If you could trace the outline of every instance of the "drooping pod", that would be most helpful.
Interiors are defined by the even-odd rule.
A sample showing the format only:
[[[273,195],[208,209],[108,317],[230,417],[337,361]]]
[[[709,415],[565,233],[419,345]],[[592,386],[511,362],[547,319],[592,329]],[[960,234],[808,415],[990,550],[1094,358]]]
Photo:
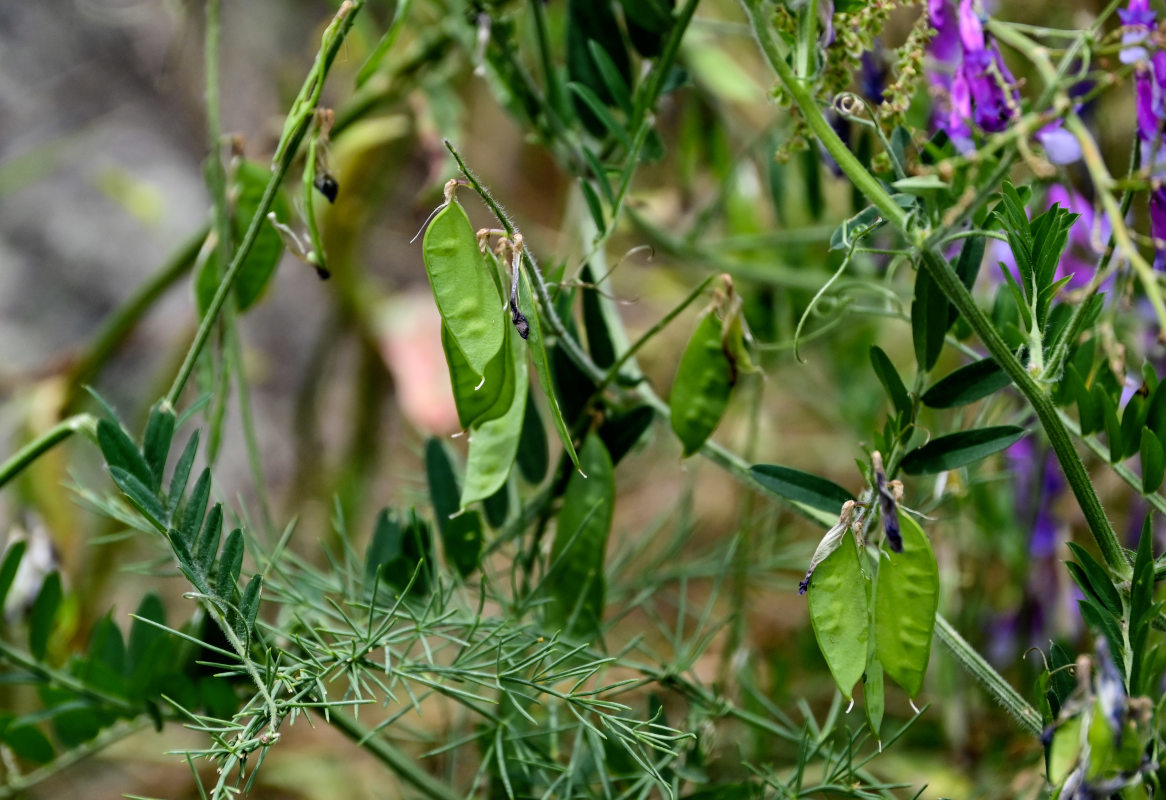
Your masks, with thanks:
[[[710,312],[701,319],[682,355],[673,384],[670,400],[672,428],[682,442],[686,457],[699,450],[718,425],[726,409],[735,377],[733,369],[722,345],[722,324],[715,314]]]
[[[912,518],[904,514],[900,518],[901,552],[881,551],[875,586],[874,609],[876,654],[886,674],[901,686],[912,698],[919,693],[929,660],[938,604],[939,587],[938,566],[926,534]]]
[[[735,292],[729,275],[721,275],[722,287],[717,290],[713,305],[700,320],[680,360],[670,399],[672,427],[684,446],[685,458],[698,450],[718,426],[727,407],[731,392],[741,372],[753,372],[757,370],[749,354],[750,337],[745,324],[740,297]]]
[[[870,626],[868,579],[863,573],[854,537],[849,531],[849,517],[839,522],[841,537],[834,549],[812,568],[812,582],[809,587],[809,606],[811,621],[819,647],[841,692],[846,699],[851,699],[854,686],[863,675],[867,667]]]
[[[437,306],[452,339],[457,345],[469,366],[479,375],[484,375],[488,365],[503,347],[506,321],[501,313],[502,299],[489,267],[479,249],[475,232],[465,211],[452,194],[457,181],[451,181],[446,190],[447,202],[433,218],[426,230],[423,245],[424,261]]]

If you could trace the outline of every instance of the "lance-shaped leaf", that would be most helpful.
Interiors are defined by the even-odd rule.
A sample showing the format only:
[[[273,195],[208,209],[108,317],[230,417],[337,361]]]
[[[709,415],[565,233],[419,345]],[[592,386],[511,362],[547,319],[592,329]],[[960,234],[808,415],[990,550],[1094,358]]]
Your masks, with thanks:
[[[563,631],[572,638],[590,641],[599,635],[605,601],[605,579],[604,566],[607,542],[612,522],[615,493],[613,468],[610,457],[597,434],[591,432],[580,449],[581,472],[572,473],[565,491],[563,505],[558,517],[547,577],[545,583],[549,599],[545,607],[545,620],[549,629]]]
[[[932,408],[952,408],[968,404],[984,398],[1009,385],[1012,381],[992,358],[985,358],[962,367],[952,372],[931,386],[921,397],[922,403]]]
[[[981,460],[1008,447],[1025,435],[1025,429],[1015,426],[997,426],[959,432],[939,437],[908,453],[901,463],[902,471],[911,475],[936,473],[965,466]]]
[[[845,502],[855,500],[854,496],[846,489],[825,478],[789,467],[778,465],[753,465],[750,471],[757,483],[769,491],[785,499],[795,501],[826,512],[838,513]]]

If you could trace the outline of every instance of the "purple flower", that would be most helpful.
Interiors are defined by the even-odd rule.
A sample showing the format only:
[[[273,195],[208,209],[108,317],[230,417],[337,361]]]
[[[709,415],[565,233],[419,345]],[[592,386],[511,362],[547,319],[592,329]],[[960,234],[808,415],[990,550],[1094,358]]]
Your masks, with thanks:
[[[1079,160],[1082,156],[1081,146],[1076,137],[1064,130],[1062,120],[1057,120],[1038,131],[1036,137],[1044,148],[1049,161],[1056,165],[1063,165],[1073,163]]]
[[[1145,46],[1156,20],[1147,0],[1130,0],[1129,8],[1118,11],[1125,29],[1122,41],[1121,62],[1136,65],[1137,130],[1141,146],[1143,167],[1154,181],[1166,178],[1166,150],[1163,146],[1163,128],[1166,121],[1166,52],[1158,51],[1151,55]],[[1150,231],[1154,241],[1155,256],[1154,265],[1156,269],[1166,269],[1166,188],[1158,187],[1151,190],[1149,201]]]
[[[1144,44],[1148,37],[1150,28],[1155,24],[1155,14],[1149,9],[1149,0],[1131,0],[1128,9],[1118,9],[1118,14],[1126,30],[1123,32],[1120,59],[1122,63],[1131,64],[1146,60],[1148,56]]]
[[[1151,235],[1154,239],[1155,256],[1154,265],[1155,269],[1166,269],[1166,189],[1158,188],[1151,192],[1149,204],[1149,209],[1151,225]]]
[[[946,132],[961,153],[972,149],[972,126],[989,133],[1003,131],[1014,117],[1019,106],[1019,98],[1014,79],[1004,62],[996,42],[985,35],[982,21],[975,11],[972,0],[959,0],[957,14],[952,13],[951,0],[928,0],[930,22],[937,32],[929,48],[933,59],[932,79],[940,95],[935,124]],[[942,65],[959,64],[950,75]]]

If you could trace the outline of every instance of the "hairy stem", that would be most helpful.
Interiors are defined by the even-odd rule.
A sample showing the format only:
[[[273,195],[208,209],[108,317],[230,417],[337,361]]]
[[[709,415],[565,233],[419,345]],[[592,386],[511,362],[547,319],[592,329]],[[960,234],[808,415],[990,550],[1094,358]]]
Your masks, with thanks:
[[[936,632],[940,640],[961,663],[1025,729],[1039,737],[1043,729],[1040,714],[1028,703],[1006,682],[1001,679],[999,675],[967,641],[963,639],[960,635],[942,615],[936,615]]]

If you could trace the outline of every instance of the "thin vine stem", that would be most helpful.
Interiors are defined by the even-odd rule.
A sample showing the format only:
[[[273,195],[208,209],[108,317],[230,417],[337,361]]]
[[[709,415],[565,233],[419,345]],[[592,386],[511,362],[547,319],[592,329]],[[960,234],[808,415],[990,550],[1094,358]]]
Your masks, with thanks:
[[[212,331],[233,284],[264,225],[276,195],[297,154],[299,146],[312,123],[315,112],[315,105],[328,71],[363,5],[363,0],[345,0],[324,36],[324,42],[315,64],[290,112],[277,149],[273,171],[246,231],[207,309],[192,343],[166,396],[171,405],[177,406],[182,392]]]

